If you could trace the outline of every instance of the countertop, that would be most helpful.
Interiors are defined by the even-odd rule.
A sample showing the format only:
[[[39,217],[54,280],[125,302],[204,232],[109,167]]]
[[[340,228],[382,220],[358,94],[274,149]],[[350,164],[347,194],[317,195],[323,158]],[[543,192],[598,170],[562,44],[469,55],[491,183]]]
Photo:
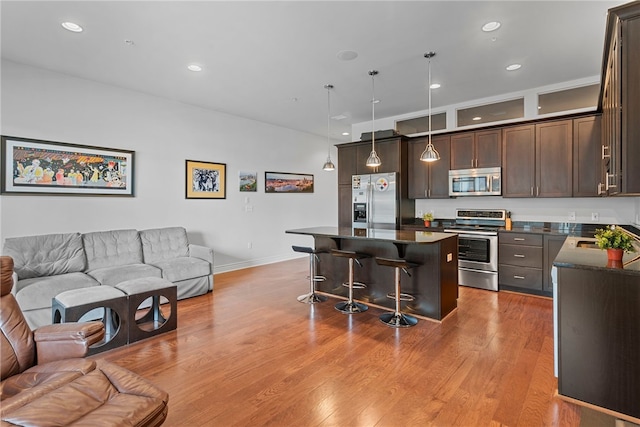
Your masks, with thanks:
[[[293,234],[297,234],[335,238],[366,239],[398,243],[415,244],[433,244],[454,237],[452,234],[435,231],[396,230],[390,229],[362,229],[330,227],[315,227],[287,230],[286,233]]]
[[[580,247],[580,242],[596,242],[594,237],[589,238],[569,236],[552,264],[557,267],[562,267],[595,270],[607,270],[616,273],[638,275],[640,285],[640,259],[636,259],[640,254],[637,252],[625,253],[623,259],[623,267],[608,267],[607,252],[598,248]]]
[[[593,237],[597,229],[606,227],[609,224],[572,223],[543,222],[525,221],[514,221],[510,230],[502,227],[497,230],[503,232],[513,232],[536,233],[582,237]],[[432,222],[432,226],[428,228],[424,226],[424,220],[417,218],[412,222],[402,224],[403,229],[438,231],[440,232],[454,225],[455,219],[437,219]],[[637,235],[640,235],[640,229],[630,225],[622,225],[623,228],[627,229]]]

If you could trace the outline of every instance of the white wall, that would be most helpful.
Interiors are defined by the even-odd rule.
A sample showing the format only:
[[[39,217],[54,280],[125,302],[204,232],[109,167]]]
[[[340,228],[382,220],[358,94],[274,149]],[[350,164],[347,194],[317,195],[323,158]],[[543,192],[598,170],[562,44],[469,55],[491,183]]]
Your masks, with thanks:
[[[51,233],[84,232],[124,228],[140,229],[178,225],[186,227],[191,242],[212,247],[215,251],[215,273],[282,260],[294,257],[290,247],[292,243],[311,243],[307,238],[285,234],[286,229],[322,225],[336,226],[337,222],[337,177],[335,172],[324,172],[321,168],[326,158],[326,138],[228,115],[168,100],[3,60],[1,74],[1,114],[0,132],[4,135],[131,150],[135,150],[135,198],[110,197],[32,196],[0,195],[0,240],[10,237]],[[185,200],[185,159],[227,163],[227,198],[223,200]],[[315,179],[315,192],[311,194],[264,194],[264,171],[311,173]],[[254,171],[258,173],[259,189],[256,193],[238,192],[238,171]],[[245,205],[253,207],[253,212],[246,212]]]

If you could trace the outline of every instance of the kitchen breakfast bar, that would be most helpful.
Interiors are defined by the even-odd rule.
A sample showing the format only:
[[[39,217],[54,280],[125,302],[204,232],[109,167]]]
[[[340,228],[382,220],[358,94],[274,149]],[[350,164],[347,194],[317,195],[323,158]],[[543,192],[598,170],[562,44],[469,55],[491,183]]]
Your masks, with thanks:
[[[354,293],[354,299],[363,303],[393,310],[395,305],[394,300],[386,296],[395,290],[395,269],[377,263],[375,258],[396,259],[403,259],[415,266],[407,274],[401,273],[402,293],[410,294],[414,299],[403,304],[401,312],[440,321],[457,307],[458,289],[457,234],[421,231],[325,227],[306,228],[287,230],[286,233],[310,236],[314,238],[315,249],[319,251],[316,274],[324,276],[327,280],[315,283],[317,291],[342,298],[348,296],[348,288],[342,285],[348,281],[348,259],[331,255],[331,249],[362,253],[370,256],[360,260],[361,267],[355,266],[354,279],[367,285],[364,289],[357,289]]]

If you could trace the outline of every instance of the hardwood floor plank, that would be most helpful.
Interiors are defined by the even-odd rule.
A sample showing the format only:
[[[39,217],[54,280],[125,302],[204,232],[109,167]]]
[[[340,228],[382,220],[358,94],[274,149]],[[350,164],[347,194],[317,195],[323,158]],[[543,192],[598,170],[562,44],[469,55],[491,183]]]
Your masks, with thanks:
[[[358,315],[345,315],[333,309],[336,299],[312,306],[298,303],[295,298],[309,289],[306,279],[308,264],[305,258],[215,275],[215,292],[178,302],[178,327],[175,331],[94,356],[112,361],[144,376],[170,393],[168,426],[418,426],[580,426],[580,409],[557,397],[553,366],[552,300],[513,293],[497,292],[461,287],[457,309],[441,323],[421,320],[414,328],[398,330],[383,325],[377,318],[384,310],[374,307]]]

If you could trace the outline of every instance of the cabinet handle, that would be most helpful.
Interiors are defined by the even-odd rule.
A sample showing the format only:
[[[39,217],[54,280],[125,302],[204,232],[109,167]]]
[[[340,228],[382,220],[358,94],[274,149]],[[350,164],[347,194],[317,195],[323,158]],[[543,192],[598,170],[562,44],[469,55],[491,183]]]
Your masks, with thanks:
[[[534,196],[534,188],[532,185],[531,190],[531,196]]]
[[[427,197],[428,197],[428,189],[425,189],[424,192],[424,196]]]
[[[616,188],[617,186],[618,185],[610,184],[610,179],[612,178],[615,180],[616,175],[614,174],[609,174],[607,171],[606,176],[606,181],[605,186],[607,190],[610,188]]]
[[[514,254],[514,257],[521,258],[525,258],[525,255],[521,254]]]
[[[539,196],[539,188],[540,187],[536,186],[536,197]]]
[[[604,189],[604,184],[600,183],[598,183],[597,188],[597,194],[600,195],[605,194],[606,192]]]
[[[611,157],[610,154],[605,154],[605,150],[609,149],[611,148],[605,145],[602,145],[601,155],[602,159],[603,160]]]
[[[525,241],[525,238],[520,238],[514,237],[514,241]]]
[[[526,278],[524,276],[514,275],[514,277],[513,275],[514,279],[518,279],[522,280]]]

